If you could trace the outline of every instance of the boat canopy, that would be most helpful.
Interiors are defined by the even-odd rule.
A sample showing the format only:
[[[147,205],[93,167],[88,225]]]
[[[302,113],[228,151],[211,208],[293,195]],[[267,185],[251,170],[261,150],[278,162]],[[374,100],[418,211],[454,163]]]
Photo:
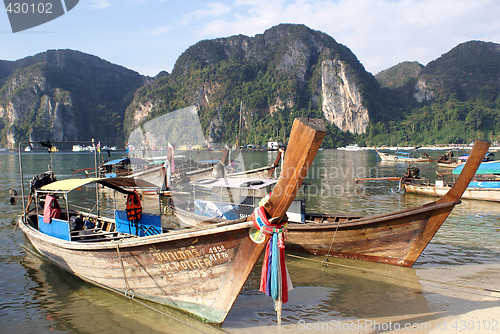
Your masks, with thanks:
[[[36,191],[40,192],[56,192],[60,193],[64,192],[68,192],[99,180],[99,178],[87,178],[83,179],[68,179],[56,181],[43,186]]]
[[[121,163],[126,164],[146,165],[150,164],[149,163],[149,162],[143,159],[137,158],[119,158],[121,159],[117,159],[109,161],[103,164],[105,166],[112,165],[116,165]]]
[[[219,159],[217,160],[207,160],[199,161],[199,164],[215,164],[219,162],[221,160]]]
[[[264,188],[270,185],[274,185],[277,181],[276,179],[261,179],[239,178],[222,178],[218,179],[207,179],[198,181],[194,183],[196,186],[211,187],[233,188],[250,189],[259,189]]]
[[[480,175],[491,174],[500,174],[500,162],[489,162],[484,163],[481,163],[481,164],[476,172],[476,174],[482,174]],[[461,165],[459,166],[453,170],[453,174],[455,175],[460,174],[464,166],[465,165]]]
[[[106,187],[125,193],[130,192],[126,189],[136,188],[145,189],[155,189],[158,187],[153,184],[143,180],[139,179],[123,177],[118,177],[114,178],[95,178],[67,179],[53,182],[44,186],[37,190],[37,192],[50,193],[68,193],[83,186],[93,183],[98,183]]]
[[[484,159],[482,160],[485,161],[492,161],[494,158],[494,154],[490,152],[486,154]],[[469,155],[470,154],[466,153],[458,158],[458,160],[466,161],[468,159]]]

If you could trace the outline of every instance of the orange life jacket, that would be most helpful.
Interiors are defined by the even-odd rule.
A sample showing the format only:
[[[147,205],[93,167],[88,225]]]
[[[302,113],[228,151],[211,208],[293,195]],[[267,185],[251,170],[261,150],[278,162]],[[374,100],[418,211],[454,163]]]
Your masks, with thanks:
[[[138,193],[135,191],[132,193],[127,195],[126,211],[128,220],[139,220],[141,217],[142,211],[142,207]]]

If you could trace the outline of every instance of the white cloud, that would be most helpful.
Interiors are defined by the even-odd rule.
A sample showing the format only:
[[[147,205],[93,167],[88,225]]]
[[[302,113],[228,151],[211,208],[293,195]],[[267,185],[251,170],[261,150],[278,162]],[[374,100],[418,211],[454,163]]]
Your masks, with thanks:
[[[170,31],[171,31],[172,27],[171,25],[167,24],[166,25],[160,26],[151,30],[147,32],[150,35],[154,35],[152,36],[164,34]]]
[[[92,8],[90,9],[98,10],[106,8],[111,6],[111,4],[109,1],[105,0],[87,0],[88,2],[88,7]]]
[[[184,15],[184,22],[191,22],[195,20],[215,18],[216,17],[220,17],[227,14],[231,11],[231,7],[219,2],[209,2],[211,3],[206,3],[205,7],[201,9],[190,12]]]

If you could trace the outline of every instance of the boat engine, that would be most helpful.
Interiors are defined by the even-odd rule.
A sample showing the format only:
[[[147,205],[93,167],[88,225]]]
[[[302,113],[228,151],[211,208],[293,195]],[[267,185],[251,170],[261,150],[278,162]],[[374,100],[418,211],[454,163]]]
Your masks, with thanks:
[[[418,179],[419,177],[419,168],[415,166],[410,166],[406,168],[406,172],[404,176],[406,178]]]
[[[30,196],[32,196],[35,192],[35,191],[43,186],[53,182],[57,180],[56,179],[53,171],[47,171],[41,174],[37,175],[35,175],[30,181]]]

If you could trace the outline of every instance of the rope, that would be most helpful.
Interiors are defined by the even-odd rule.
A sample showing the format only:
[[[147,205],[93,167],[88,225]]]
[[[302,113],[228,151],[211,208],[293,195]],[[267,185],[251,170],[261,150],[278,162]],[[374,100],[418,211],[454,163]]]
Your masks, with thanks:
[[[482,288],[449,282],[444,282],[428,279],[423,278],[419,278],[418,281],[425,281],[445,285],[452,285],[457,287],[471,289],[481,291],[491,292],[496,293],[500,293],[500,290],[490,289],[486,288]],[[367,268],[363,268],[352,266],[335,263],[331,262],[327,260],[326,262],[335,266],[364,271],[370,272],[378,275],[387,277],[394,278],[393,276],[386,274],[381,273],[375,270]],[[328,267],[328,265],[324,265],[325,260],[322,261],[300,256],[291,254],[285,254],[289,257],[320,263],[325,267]]]
[[[16,224],[15,222],[14,226],[11,236],[13,237],[15,234],[17,227],[18,224],[16,220]],[[23,218],[24,220],[24,217]]]
[[[119,244],[117,244],[116,247],[117,251],[120,261],[123,273],[126,289],[124,293],[125,297],[130,298],[128,299],[133,299],[135,295],[134,291],[131,289],[130,288],[126,274],[124,266],[123,259],[122,259],[119,247]],[[129,294],[130,292],[130,296]]]
[[[172,304],[173,305],[175,304],[177,307],[177,303],[169,297],[167,293],[157,282],[154,278],[147,270],[139,261],[133,253],[129,254],[133,257],[136,262],[145,272],[151,279],[157,287]]]
[[[329,259],[328,258],[330,255],[331,257],[330,252],[333,245],[334,240],[340,224],[340,220],[339,220],[337,225],[333,236],[331,241],[327,255],[326,254],[327,258],[326,257],[325,261]]]
[[[95,204],[93,208],[89,209],[90,208],[81,207],[77,205],[73,204],[71,204],[71,208],[75,208],[80,210],[83,211],[88,211],[90,213],[94,210],[95,206]]]

